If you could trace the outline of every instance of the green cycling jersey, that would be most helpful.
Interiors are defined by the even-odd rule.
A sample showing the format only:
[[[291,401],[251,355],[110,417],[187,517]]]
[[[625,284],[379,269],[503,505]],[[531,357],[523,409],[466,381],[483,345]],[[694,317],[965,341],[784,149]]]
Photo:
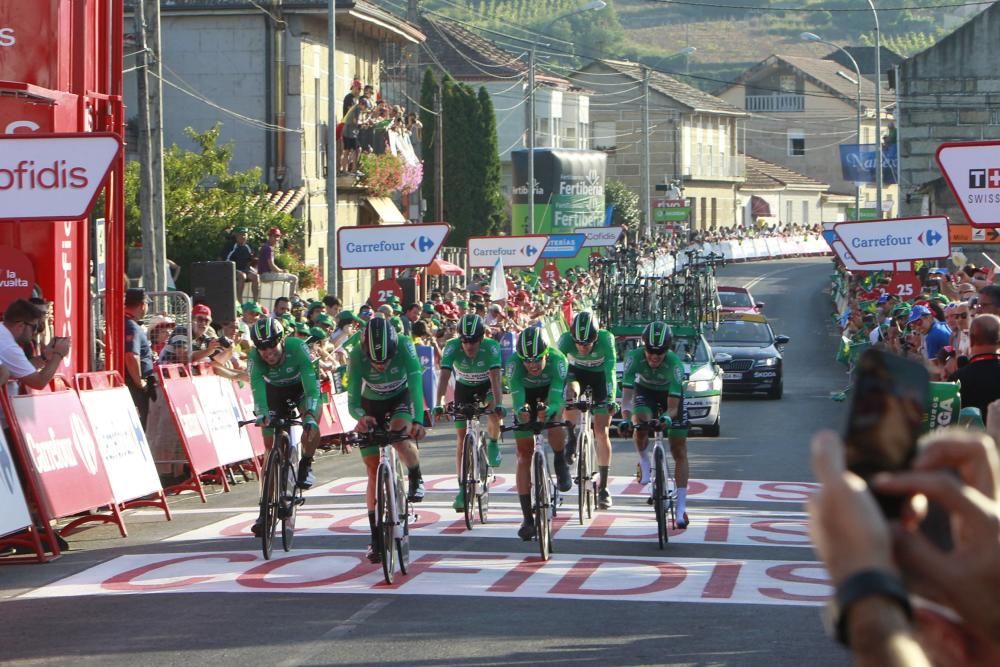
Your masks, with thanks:
[[[560,336],[557,347],[567,358],[570,367],[570,371],[577,370],[593,373],[603,373],[607,383],[607,395],[613,398],[616,394],[616,367],[617,361],[614,336],[609,330],[599,330],[597,338],[589,353],[580,354],[570,332],[565,332]]]
[[[361,402],[362,398],[373,400],[386,400],[394,397],[409,389],[410,397],[418,415],[422,415],[424,407],[423,382],[423,371],[412,340],[406,337],[399,337],[397,350],[385,368],[380,371],[374,368],[360,345],[354,347],[350,353],[348,365],[348,411],[356,420],[366,415]]]
[[[498,342],[490,338],[483,338],[476,355],[470,358],[465,352],[462,346],[461,338],[453,338],[446,343],[442,353],[441,368],[451,370],[454,374],[457,382],[467,386],[476,386],[489,382],[489,371],[502,368],[501,348]]]
[[[320,397],[320,391],[316,373],[306,343],[301,339],[290,337],[284,341],[284,354],[280,363],[274,366],[265,363],[256,349],[251,349],[248,355],[248,370],[254,402],[254,410],[256,414],[263,415],[269,412],[267,397],[267,384],[277,388],[285,388],[301,384],[305,400],[305,410],[314,416],[318,416]]]
[[[566,357],[557,348],[547,348],[545,367],[537,377],[529,375],[521,358],[516,355],[510,359],[510,367],[509,382],[514,408],[518,410],[526,403],[527,390],[548,387],[546,399],[547,410],[551,415],[561,410],[565,402],[564,393],[568,369]]]
[[[644,348],[639,347],[628,352],[624,360],[624,371],[622,381],[623,387],[628,388],[638,387],[667,393],[671,396],[683,397],[685,373],[683,363],[675,352],[668,350],[660,366],[652,368],[645,359]]]

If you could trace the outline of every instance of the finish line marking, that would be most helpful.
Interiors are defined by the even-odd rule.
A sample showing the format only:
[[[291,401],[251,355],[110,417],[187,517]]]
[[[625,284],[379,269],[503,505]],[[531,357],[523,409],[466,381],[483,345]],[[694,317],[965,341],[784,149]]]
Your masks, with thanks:
[[[820,484],[813,482],[764,481],[733,480],[689,480],[688,499],[713,500],[727,500],[749,502],[783,502],[801,505],[818,491]],[[347,477],[315,487],[302,495],[308,498],[330,496],[363,495],[367,487],[367,477]],[[651,491],[649,485],[641,485],[632,477],[611,476],[609,482],[608,489],[614,497],[647,497]],[[424,479],[426,493],[458,493],[457,481],[455,475],[426,475]],[[491,494],[516,494],[514,474],[496,474],[496,480],[490,486]],[[565,496],[576,498],[576,486]]]
[[[299,593],[428,595],[666,602],[679,602],[815,606],[824,603],[832,593],[827,574],[819,562],[674,558],[649,558],[556,554],[547,563],[534,556],[507,553],[413,552],[408,576],[398,574],[394,585],[385,585],[380,565],[370,564],[359,551],[333,550],[305,550],[264,561],[260,553],[248,551],[129,555],[120,557],[25,594],[20,598],[37,598],[154,593]]]
[[[711,515],[692,506],[690,526],[680,531],[670,529],[671,540],[685,544],[707,544],[741,546],[810,547],[806,516],[800,513],[783,517],[774,512],[764,516],[746,512],[729,513],[716,507]],[[657,531],[652,509],[647,508],[645,512],[600,511],[580,526],[575,507],[569,512],[565,506],[556,516],[553,526],[557,549],[559,540],[617,540],[657,543]],[[429,507],[422,504],[415,507],[419,519],[410,526],[416,540],[423,536],[465,537],[514,539],[522,518],[520,508],[491,506],[487,524],[478,524],[478,515],[472,532],[466,528],[464,518],[448,506]],[[367,510],[342,508],[323,509],[306,507],[298,509],[296,523],[296,537],[327,537],[341,535],[370,535]],[[180,542],[226,538],[233,539],[253,540],[250,529],[259,514],[255,511],[235,515],[197,529],[168,538],[163,542]]]

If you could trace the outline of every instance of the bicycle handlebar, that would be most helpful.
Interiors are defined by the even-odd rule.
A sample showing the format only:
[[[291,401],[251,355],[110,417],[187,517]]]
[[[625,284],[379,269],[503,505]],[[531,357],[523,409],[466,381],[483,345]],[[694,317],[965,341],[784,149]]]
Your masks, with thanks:
[[[480,402],[458,404],[451,402],[445,405],[444,414],[451,417],[474,419],[480,416],[490,414],[494,411],[487,404]]]
[[[375,427],[364,433],[355,431],[343,435],[342,443],[353,445],[374,445],[380,447],[386,446],[409,439],[410,437],[408,429],[388,430],[379,427]]]
[[[672,424],[660,419],[648,420],[633,424],[633,428],[639,431],[660,432],[664,432],[670,428]]]

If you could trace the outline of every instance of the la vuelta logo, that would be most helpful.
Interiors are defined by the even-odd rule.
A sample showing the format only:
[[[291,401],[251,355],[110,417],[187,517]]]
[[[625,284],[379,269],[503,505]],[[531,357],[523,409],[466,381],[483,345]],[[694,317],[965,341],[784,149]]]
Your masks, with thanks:
[[[14,28],[0,28],[0,48],[5,47],[13,47],[16,43],[16,38]]]

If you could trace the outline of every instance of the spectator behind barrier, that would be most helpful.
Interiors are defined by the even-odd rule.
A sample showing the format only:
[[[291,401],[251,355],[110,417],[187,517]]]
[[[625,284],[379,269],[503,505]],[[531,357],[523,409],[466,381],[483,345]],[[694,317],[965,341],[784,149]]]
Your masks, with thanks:
[[[954,378],[961,383],[961,395],[962,407],[979,407],[985,422],[987,418],[987,409],[990,403],[1000,398],[1000,316],[984,314],[974,318],[970,327],[970,355],[967,364],[958,370]]]
[[[22,347],[29,344],[36,331],[44,324],[45,313],[37,306],[25,299],[17,299],[10,304],[4,312],[3,325],[0,329],[0,378],[5,382],[10,378],[17,379],[33,389],[42,389],[51,381],[63,359],[69,354],[72,342],[70,337],[56,337],[41,349],[41,357],[44,363],[40,369],[35,367],[29,360]]]

